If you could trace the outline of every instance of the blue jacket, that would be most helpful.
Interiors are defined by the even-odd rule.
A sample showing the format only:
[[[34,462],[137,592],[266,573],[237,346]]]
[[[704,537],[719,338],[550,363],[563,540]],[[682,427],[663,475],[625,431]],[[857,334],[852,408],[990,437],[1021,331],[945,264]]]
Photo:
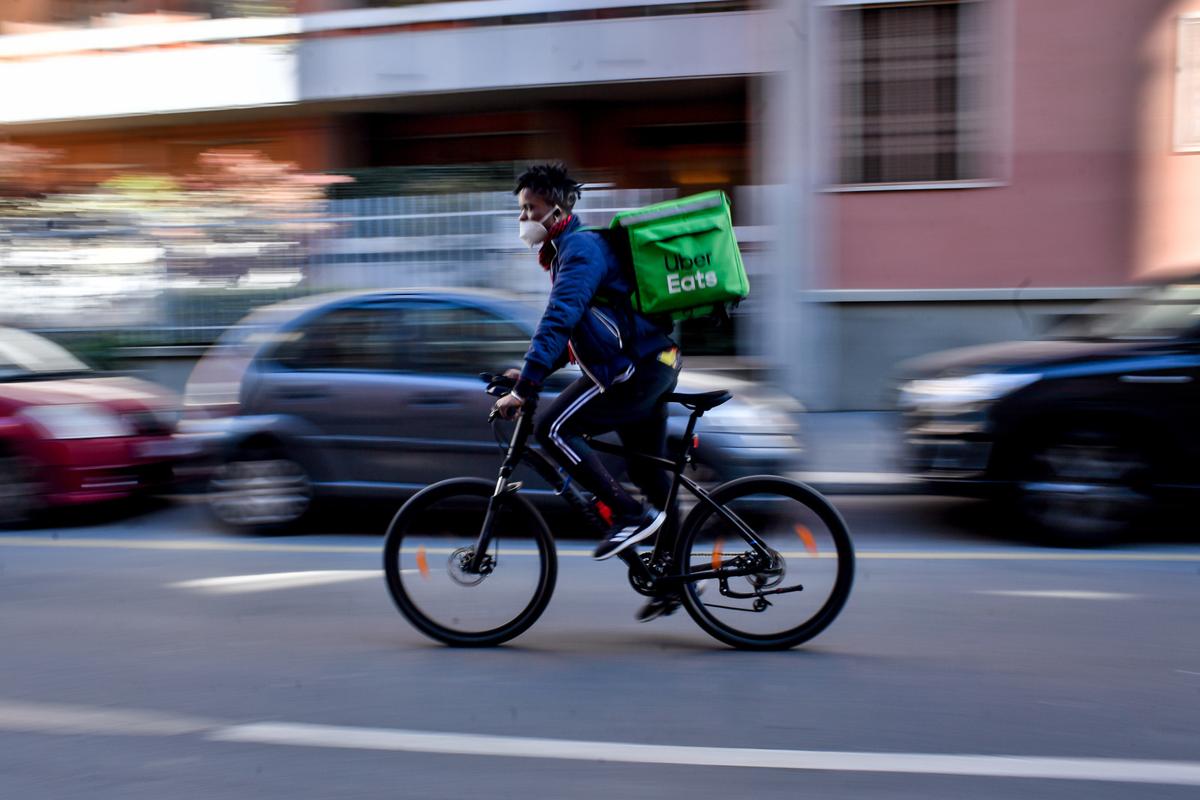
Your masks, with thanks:
[[[575,217],[552,243],[557,250],[551,269],[553,284],[547,305],[527,352],[516,392],[523,397],[536,393],[547,376],[568,363],[568,341],[581,368],[602,391],[631,377],[638,363],[647,356],[673,346],[672,340],[655,323],[634,311],[630,299],[631,287],[617,257],[597,233],[583,229],[580,220]]]

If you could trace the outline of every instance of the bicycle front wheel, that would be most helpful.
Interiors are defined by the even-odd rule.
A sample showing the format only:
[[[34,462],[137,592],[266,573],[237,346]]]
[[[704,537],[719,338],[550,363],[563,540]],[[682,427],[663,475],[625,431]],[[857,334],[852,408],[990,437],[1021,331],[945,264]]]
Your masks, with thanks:
[[[480,561],[481,569],[473,571],[470,566],[495,486],[484,480],[463,478],[436,483],[413,496],[396,515],[389,528],[384,547],[384,565],[388,588],[399,611],[419,630],[434,639],[453,646],[493,646],[512,639],[532,625],[546,608],[556,582],[556,555],[553,539],[543,519],[528,501],[510,492],[498,499],[491,530],[491,538]]]
[[[675,559],[685,575],[709,575],[686,582],[681,594],[687,611],[701,628],[720,641],[741,649],[786,649],[805,642],[824,630],[840,613],[849,595],[854,575],[854,552],[846,525],[832,505],[811,488],[783,478],[765,476],[740,479],[722,485],[712,492],[712,498],[747,526],[766,547],[768,557],[758,553],[736,523],[705,503],[698,504],[685,520]]]

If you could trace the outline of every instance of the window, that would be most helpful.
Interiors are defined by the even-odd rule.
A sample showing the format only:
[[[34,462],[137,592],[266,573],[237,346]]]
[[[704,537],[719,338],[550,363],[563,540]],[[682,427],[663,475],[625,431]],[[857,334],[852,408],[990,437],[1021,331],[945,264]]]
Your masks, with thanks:
[[[273,361],[289,369],[313,371],[347,371],[372,372],[396,370],[400,361],[395,333],[399,312],[394,306],[336,308],[294,333],[275,352]]]
[[[980,3],[975,0],[946,0],[942,1],[853,6],[837,10],[838,54],[838,114],[839,176],[842,184],[873,184],[954,181],[983,178],[982,83],[982,38],[977,21]]]
[[[1182,152],[1200,152],[1200,17],[1186,16],[1179,19],[1177,58],[1175,116],[1175,150]]]
[[[519,365],[529,344],[529,335],[517,325],[484,309],[440,303],[428,303],[404,308],[400,336],[405,370],[433,374],[453,374],[474,375],[480,372]]]

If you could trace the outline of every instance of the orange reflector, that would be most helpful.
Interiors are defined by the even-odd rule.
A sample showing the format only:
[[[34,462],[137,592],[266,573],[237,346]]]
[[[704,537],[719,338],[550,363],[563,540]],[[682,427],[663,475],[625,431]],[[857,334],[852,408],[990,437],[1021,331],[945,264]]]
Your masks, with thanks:
[[[818,555],[818,547],[811,531],[805,526],[797,524],[794,528],[804,545],[809,554],[814,556]]]
[[[711,565],[714,570],[719,570],[721,567],[723,552],[723,540],[719,538],[714,542],[711,560]]]
[[[423,578],[428,579],[429,575],[429,569],[424,546],[420,545],[418,548],[416,555],[416,562],[420,573]]]

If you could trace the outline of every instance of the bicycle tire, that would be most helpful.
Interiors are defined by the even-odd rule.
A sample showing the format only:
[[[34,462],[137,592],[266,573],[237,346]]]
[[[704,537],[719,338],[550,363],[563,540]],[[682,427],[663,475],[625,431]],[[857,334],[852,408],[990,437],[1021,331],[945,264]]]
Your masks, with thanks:
[[[460,647],[485,647],[499,645],[523,633],[537,620],[547,607],[555,586],[557,573],[556,551],[552,535],[543,518],[527,499],[508,492],[500,499],[504,506],[500,513],[519,513],[529,524],[521,529],[534,539],[539,560],[536,586],[527,604],[510,620],[482,631],[465,631],[448,627],[421,610],[406,587],[401,562],[401,555],[406,536],[414,534],[410,529],[432,506],[459,501],[485,502],[494,493],[495,485],[483,479],[455,478],[434,484],[418,492],[403,505],[390,523],[384,545],[384,569],[389,592],[398,610],[416,628],[427,636],[448,645]]]
[[[741,630],[717,617],[700,598],[696,582],[687,582],[680,593],[686,610],[699,627],[716,639],[738,649],[761,650],[779,650],[794,647],[811,639],[823,631],[839,615],[849,597],[854,575],[854,550],[847,526],[838,511],[820,494],[804,484],[775,476],[751,476],[722,484],[711,493],[712,499],[725,507],[745,497],[773,495],[796,502],[813,513],[825,526],[825,532],[834,544],[837,564],[829,594],[819,609],[795,626],[774,634],[758,634]],[[692,571],[692,548],[708,521],[716,513],[709,505],[701,503],[693,509],[685,520],[676,548],[675,561],[685,573]]]

